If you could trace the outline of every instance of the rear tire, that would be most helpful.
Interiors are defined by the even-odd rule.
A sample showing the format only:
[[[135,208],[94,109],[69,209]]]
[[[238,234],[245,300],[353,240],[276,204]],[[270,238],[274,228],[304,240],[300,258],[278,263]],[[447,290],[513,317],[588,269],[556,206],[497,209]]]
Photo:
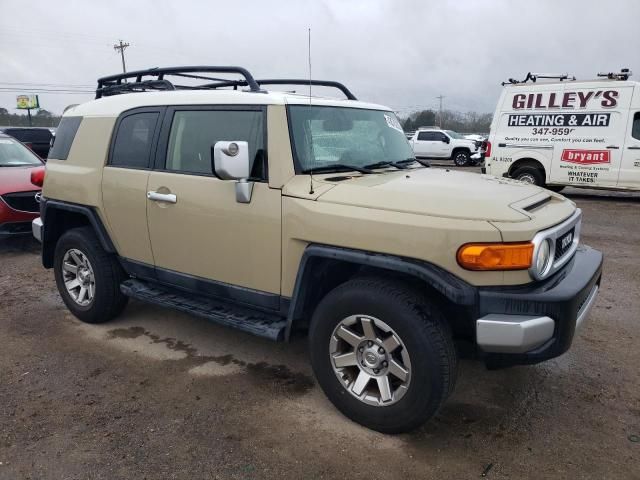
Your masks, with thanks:
[[[87,323],[102,323],[110,320],[122,312],[127,302],[128,298],[121,293],[120,284],[126,276],[115,256],[107,253],[103,248],[90,227],[82,227],[72,229],[64,233],[57,242],[54,255],[54,270],[57,287],[62,298],[68,309],[80,320]]]
[[[463,167],[468,165],[470,162],[470,153],[464,150],[458,150],[453,153],[453,160],[455,165],[459,167]]]
[[[366,427],[385,433],[399,433],[412,430],[433,417],[452,391],[455,383],[457,358],[450,330],[438,308],[424,293],[403,282],[385,280],[375,277],[368,277],[351,280],[337,287],[325,296],[314,312],[309,332],[311,362],[316,377],[325,394],[344,415]]]
[[[526,166],[518,168],[513,174],[511,178],[527,183],[543,187],[545,186],[545,180],[544,173],[540,169],[530,166]]]

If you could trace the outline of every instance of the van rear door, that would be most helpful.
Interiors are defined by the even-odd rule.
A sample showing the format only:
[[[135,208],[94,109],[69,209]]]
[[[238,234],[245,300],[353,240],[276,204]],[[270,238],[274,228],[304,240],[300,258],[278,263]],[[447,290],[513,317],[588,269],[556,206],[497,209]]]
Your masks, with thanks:
[[[640,189],[640,109],[631,109],[629,117],[629,124],[627,129],[625,145],[622,154],[622,162],[618,179],[618,187],[623,188]]]
[[[631,86],[619,86],[611,82],[602,83],[585,87],[570,83],[565,85],[561,99],[557,100],[559,108],[555,112],[547,114],[557,117],[553,127],[545,127],[544,134],[554,146],[549,183],[582,186],[616,187],[621,164],[630,103],[633,90]]]

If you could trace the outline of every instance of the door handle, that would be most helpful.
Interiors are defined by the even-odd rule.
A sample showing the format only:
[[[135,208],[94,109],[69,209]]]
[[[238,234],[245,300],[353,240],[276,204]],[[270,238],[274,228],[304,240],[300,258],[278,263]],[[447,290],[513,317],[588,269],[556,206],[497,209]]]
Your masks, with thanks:
[[[605,148],[609,149],[619,149],[619,147],[614,145],[610,145]]]
[[[633,150],[640,150],[640,146],[629,146],[628,149]]]
[[[177,198],[175,194],[166,194],[160,193],[153,191],[149,191],[147,194],[147,198],[150,200],[169,203],[173,203],[173,204],[177,203]]]

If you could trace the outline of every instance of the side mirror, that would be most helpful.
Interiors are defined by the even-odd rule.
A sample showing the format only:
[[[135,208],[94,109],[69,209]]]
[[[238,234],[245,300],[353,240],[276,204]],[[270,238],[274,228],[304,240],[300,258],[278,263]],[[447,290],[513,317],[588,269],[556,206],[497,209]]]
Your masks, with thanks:
[[[443,136],[442,141],[443,142],[447,144],[451,143],[450,142],[450,141],[449,137],[445,136]]]
[[[236,201],[240,203],[249,203],[252,195],[253,182],[246,181],[250,175],[250,167],[248,141],[220,141],[215,143],[212,149],[213,167],[215,175],[222,180],[237,180],[236,185]]]

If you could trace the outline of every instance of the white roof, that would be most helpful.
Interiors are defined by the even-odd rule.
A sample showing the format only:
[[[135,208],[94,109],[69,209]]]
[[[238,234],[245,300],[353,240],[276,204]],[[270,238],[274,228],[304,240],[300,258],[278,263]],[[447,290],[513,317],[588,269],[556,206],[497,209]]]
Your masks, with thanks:
[[[63,115],[68,116],[105,117],[115,117],[124,111],[139,107],[152,106],[183,105],[268,105],[309,104],[309,96],[298,94],[282,92],[268,92],[264,93],[227,90],[180,90],[176,91],[142,92],[137,93],[119,94],[90,101],[69,109]],[[311,96],[311,105],[333,106],[391,111],[391,109],[384,106],[357,101],[318,97]]]

